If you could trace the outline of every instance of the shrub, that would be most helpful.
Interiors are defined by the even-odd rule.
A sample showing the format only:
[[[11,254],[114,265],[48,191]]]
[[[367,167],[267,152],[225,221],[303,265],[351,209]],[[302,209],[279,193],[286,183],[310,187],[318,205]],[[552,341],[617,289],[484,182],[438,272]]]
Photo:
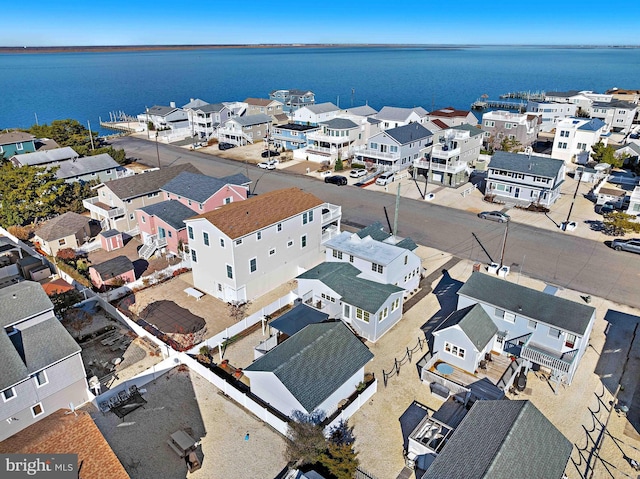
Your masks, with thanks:
[[[24,241],[28,240],[32,232],[31,227],[14,225],[8,227],[7,230],[8,232],[20,240]]]
[[[59,250],[58,250],[56,254],[56,257],[68,263],[75,262],[77,258],[77,255],[74,249],[70,248],[63,248]]]

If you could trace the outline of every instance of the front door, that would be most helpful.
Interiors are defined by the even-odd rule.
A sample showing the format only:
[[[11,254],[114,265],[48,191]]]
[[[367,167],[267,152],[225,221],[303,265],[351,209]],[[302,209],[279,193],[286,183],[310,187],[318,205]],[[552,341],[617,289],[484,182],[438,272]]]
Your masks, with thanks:
[[[164,228],[160,227],[158,227],[158,238],[160,239],[164,239],[166,235],[166,232]]]

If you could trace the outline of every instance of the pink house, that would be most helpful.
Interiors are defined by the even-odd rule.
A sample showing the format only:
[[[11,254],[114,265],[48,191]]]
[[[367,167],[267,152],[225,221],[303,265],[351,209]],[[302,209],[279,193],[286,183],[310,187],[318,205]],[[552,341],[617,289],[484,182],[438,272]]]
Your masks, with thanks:
[[[225,177],[219,178],[188,172],[182,172],[163,186],[160,190],[166,200],[176,200],[190,208],[197,214],[206,213],[226,204],[247,199],[251,180],[241,173]]]
[[[125,256],[119,256],[99,264],[93,265],[89,268],[89,272],[92,283],[97,288],[103,290],[106,286],[116,284],[122,282],[125,284],[135,281],[135,277],[134,266],[130,259]]]
[[[167,200],[162,202],[135,210],[140,230],[142,240],[144,244],[139,251],[140,256],[148,259],[155,250],[164,248],[168,252],[178,255],[180,239],[184,245],[188,244],[185,219],[195,216],[195,212],[183,204],[175,200]],[[153,251],[146,253],[149,249],[144,246],[154,245]]]

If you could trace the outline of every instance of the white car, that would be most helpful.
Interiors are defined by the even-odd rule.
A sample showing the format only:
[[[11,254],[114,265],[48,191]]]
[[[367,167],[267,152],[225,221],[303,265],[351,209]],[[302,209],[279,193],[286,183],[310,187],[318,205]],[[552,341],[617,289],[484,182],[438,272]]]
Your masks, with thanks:
[[[279,162],[278,160],[270,160],[270,161],[258,163],[258,167],[262,169],[272,170],[276,170],[276,165],[280,163]]]
[[[365,169],[352,169],[349,174],[351,178],[358,178],[364,176],[366,176],[367,172],[367,170]]]

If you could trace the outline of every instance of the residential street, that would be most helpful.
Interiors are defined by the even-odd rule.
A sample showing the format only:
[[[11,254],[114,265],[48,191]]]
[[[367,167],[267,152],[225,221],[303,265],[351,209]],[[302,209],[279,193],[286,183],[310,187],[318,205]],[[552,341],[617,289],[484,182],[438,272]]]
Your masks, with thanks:
[[[603,243],[610,238],[603,236],[601,241],[581,238],[579,230],[576,234],[563,233],[556,229],[537,228],[514,219],[508,231],[508,239],[504,254],[504,264],[511,266],[512,274],[522,273],[545,282],[598,296],[614,302],[640,307],[640,297],[632,291],[640,272],[640,255],[617,253]],[[395,206],[395,195],[367,189],[329,185],[304,175],[262,170],[247,162],[224,159],[208,154],[159,143],[143,139],[132,137],[121,137],[112,141],[113,147],[126,149],[127,155],[151,166],[157,166],[159,157],[162,166],[191,162],[205,174],[213,176],[223,176],[235,173],[243,173],[253,180],[252,191],[258,194],[275,189],[291,187],[301,187],[324,200],[341,206],[345,225],[364,226],[378,220],[386,225],[385,207],[392,225]],[[460,210],[422,201],[403,197],[400,203],[398,234],[403,237],[411,237],[418,243],[446,252],[463,259],[487,263],[491,260],[500,262],[504,231],[503,225],[476,218],[477,210],[467,211],[466,198],[459,197]],[[485,209],[493,209],[487,203]]]

